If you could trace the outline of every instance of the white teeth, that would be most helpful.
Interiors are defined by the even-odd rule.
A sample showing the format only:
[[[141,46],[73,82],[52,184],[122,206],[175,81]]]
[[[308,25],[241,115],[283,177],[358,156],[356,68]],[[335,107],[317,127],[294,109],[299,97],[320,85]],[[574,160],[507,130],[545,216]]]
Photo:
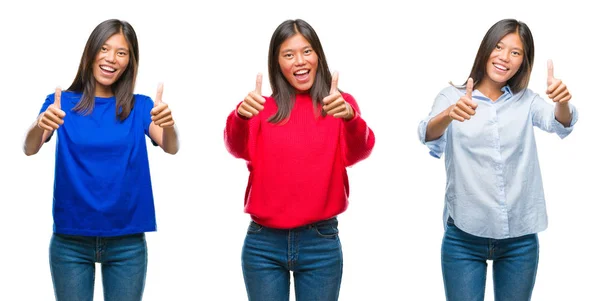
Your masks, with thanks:
[[[509,69],[505,67],[500,65],[495,64],[493,65],[497,68],[505,71]]]
[[[298,71],[294,74],[297,75],[301,75],[306,74],[310,71],[306,70],[302,70]]]
[[[106,71],[112,72],[116,71],[115,69],[107,66],[101,65],[100,68]]]

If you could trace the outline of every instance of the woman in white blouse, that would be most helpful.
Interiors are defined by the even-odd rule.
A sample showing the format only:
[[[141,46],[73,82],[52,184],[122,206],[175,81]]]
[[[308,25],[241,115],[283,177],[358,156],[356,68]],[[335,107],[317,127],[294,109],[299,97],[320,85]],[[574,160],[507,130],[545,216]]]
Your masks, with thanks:
[[[532,34],[526,24],[513,19],[506,19],[498,22],[489,29],[482,41],[468,79],[462,87],[449,86],[439,93],[429,114],[419,125],[419,138],[429,149],[432,156],[439,158],[445,153],[447,180],[444,211],[445,233],[442,244],[442,269],[447,300],[484,300],[487,260],[493,260],[494,293],[496,301],[507,300],[513,301],[530,300],[537,271],[539,247],[537,233],[547,228],[547,220],[545,202],[534,134],[534,126],[563,138],[569,134],[577,119],[577,110],[569,103],[571,96],[565,84],[554,76],[552,61],[548,60],[547,96],[554,105],[527,88],[533,64],[534,46]]]

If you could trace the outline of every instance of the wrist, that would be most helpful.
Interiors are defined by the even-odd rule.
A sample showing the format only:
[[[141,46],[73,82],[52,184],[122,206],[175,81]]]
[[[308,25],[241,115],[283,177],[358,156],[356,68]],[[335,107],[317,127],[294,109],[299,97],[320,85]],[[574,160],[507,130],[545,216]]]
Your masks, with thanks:
[[[451,117],[451,113],[455,105],[450,105],[444,112],[443,117],[444,121],[448,122],[452,122],[450,121],[455,120]]]
[[[174,124],[168,126],[164,126],[162,127],[163,133],[163,135],[170,135],[174,133],[175,131],[175,123],[172,123]]]

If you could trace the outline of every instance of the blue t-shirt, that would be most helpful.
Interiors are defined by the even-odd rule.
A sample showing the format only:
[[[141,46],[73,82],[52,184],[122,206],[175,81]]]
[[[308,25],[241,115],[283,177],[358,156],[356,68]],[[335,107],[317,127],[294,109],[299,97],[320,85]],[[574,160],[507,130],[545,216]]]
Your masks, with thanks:
[[[64,123],[57,131],[53,209],[54,233],[87,236],[116,236],[157,230],[145,135],[149,135],[151,120],[150,112],[153,107],[153,102],[149,97],[142,95],[135,95],[135,102],[130,114],[124,121],[120,121],[116,115],[116,97],[104,98],[96,96],[94,108],[91,113],[87,115],[73,110],[83,94],[65,91],[61,95],[61,109],[65,112]],[[39,113],[45,111],[54,101],[54,94],[49,94]]]

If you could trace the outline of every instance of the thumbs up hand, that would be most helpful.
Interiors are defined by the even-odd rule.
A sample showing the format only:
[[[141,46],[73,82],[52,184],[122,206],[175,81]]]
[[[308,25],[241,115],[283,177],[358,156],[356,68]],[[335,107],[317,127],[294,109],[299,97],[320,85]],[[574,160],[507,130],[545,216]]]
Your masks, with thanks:
[[[155,124],[161,128],[172,128],[174,125],[174,121],[172,117],[172,113],[170,109],[167,104],[162,101],[163,89],[163,85],[161,82],[158,87],[153,109],[152,109],[150,113],[151,115],[151,119]]]
[[[473,83],[473,79],[469,78],[467,82],[466,91],[465,95],[460,98],[456,103],[457,104],[452,105],[448,115],[451,118],[460,122],[471,119],[471,116],[475,115],[475,110],[477,107],[477,103],[472,100]]]
[[[255,116],[264,109],[265,98],[261,95],[262,85],[262,74],[259,73],[256,78],[256,83],[255,90],[248,93],[248,94],[237,110],[238,114],[242,116],[247,118],[251,118]]]
[[[61,110],[61,90],[58,86],[55,91],[54,99],[54,103],[52,104],[39,116],[37,124],[39,128],[50,131],[53,131],[59,128],[64,122],[65,112]]]
[[[339,76],[337,72],[334,72],[332,76],[332,81],[329,95],[323,99],[323,109],[326,114],[331,115],[336,118],[342,118],[346,120],[351,120],[354,116],[354,111],[352,107],[344,100],[341,94],[338,89],[338,80]]]
[[[548,88],[547,88],[546,92],[549,98],[554,102],[560,104],[567,104],[570,99],[571,99],[571,95],[566,86],[561,80],[554,77],[554,68],[552,60],[548,60],[547,65],[548,69],[547,84]]]

